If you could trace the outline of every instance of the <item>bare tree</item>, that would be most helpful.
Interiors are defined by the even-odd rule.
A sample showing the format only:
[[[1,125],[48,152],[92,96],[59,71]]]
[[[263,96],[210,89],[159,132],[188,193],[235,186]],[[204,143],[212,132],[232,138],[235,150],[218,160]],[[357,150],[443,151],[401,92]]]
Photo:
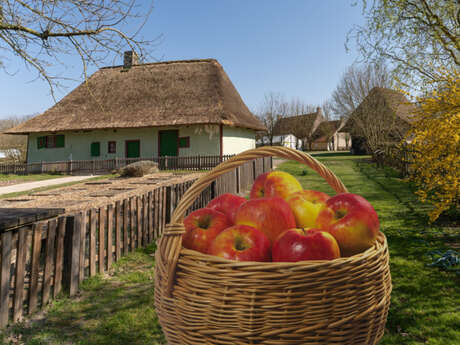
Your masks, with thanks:
[[[27,146],[27,135],[13,135],[1,134],[5,131],[16,126],[30,118],[32,116],[28,116],[16,117],[12,116],[5,119],[0,120],[0,151],[4,151],[6,160],[14,162],[24,162],[26,158]]]
[[[288,112],[289,107],[282,94],[273,92],[269,92],[264,95],[264,101],[256,113],[259,119],[260,119],[267,129],[265,136],[268,140],[268,145],[273,145],[273,141],[275,125],[277,121],[281,118],[286,116]]]
[[[351,65],[342,76],[336,88],[333,92],[330,100],[329,109],[335,118],[344,117],[348,118],[374,87],[390,88],[392,85],[392,79],[385,64],[380,63],[375,64],[365,65]]]
[[[127,46],[136,51],[141,60],[146,55],[145,48],[154,41],[144,41],[137,38],[140,30],[149,16],[153,7],[152,1],[129,0],[61,0],[57,1],[41,0],[0,0],[0,53],[0,66],[8,73],[14,73],[8,70],[8,63],[11,57],[18,57],[24,61],[25,65],[38,73],[38,77],[44,79],[49,85],[52,93],[64,78],[59,76],[57,66],[68,67],[62,58],[67,55],[76,55],[80,57],[84,77],[86,78],[87,66],[104,64],[110,56],[119,55]],[[129,25],[134,28],[132,33],[123,32],[122,25]]]

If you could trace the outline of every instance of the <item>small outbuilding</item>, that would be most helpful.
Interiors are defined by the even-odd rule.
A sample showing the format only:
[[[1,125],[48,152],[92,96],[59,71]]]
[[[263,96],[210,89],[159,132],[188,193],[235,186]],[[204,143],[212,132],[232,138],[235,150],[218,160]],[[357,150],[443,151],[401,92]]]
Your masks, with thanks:
[[[236,154],[256,146],[255,137],[257,131],[265,130],[264,126],[249,110],[220,64],[214,59],[180,61],[138,64],[135,54],[126,51],[124,65],[101,68],[47,111],[7,131],[7,134],[24,134],[28,136],[28,162],[124,158],[170,156],[223,155]]]

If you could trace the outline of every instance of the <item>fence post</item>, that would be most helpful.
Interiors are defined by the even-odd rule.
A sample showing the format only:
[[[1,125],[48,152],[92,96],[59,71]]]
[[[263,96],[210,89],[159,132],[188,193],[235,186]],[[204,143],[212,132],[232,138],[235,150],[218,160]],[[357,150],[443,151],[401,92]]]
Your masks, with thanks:
[[[236,192],[237,194],[240,193],[241,189],[241,185],[239,184],[241,184],[240,171],[240,167],[236,167]]]
[[[81,232],[82,230],[81,223],[82,213],[72,216],[68,216],[66,220],[65,244],[63,275],[63,285],[68,291],[70,296],[76,295],[79,287],[80,254],[81,246]]]
[[[198,170],[201,170],[201,155],[198,155]]]
[[[40,169],[40,173],[43,174],[43,159],[41,162]]]
[[[171,220],[172,206],[171,208],[172,196],[172,190],[171,186],[167,186],[166,188],[165,203],[165,224],[169,224]]]

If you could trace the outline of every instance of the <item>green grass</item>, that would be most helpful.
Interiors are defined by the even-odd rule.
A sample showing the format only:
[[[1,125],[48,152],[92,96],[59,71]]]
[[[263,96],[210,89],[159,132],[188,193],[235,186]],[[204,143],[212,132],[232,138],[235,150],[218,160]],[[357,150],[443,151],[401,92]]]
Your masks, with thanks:
[[[10,198],[15,197],[26,195],[38,192],[46,191],[70,186],[81,183],[86,183],[86,182],[99,180],[117,176],[118,175],[108,174],[106,175],[102,175],[91,178],[90,178],[83,180],[65,183],[49,186],[37,188],[30,190],[19,192],[9,193],[0,195],[0,199]]]
[[[40,180],[54,179],[67,176],[69,175],[61,174],[34,174],[26,175],[6,174],[0,174],[0,182],[5,181],[25,182],[42,181]]]
[[[345,154],[329,155],[317,157],[340,177],[351,192],[361,194],[373,204],[380,218],[382,230],[387,235],[390,251],[390,264],[393,286],[391,305],[385,333],[380,345],[415,345],[419,344],[442,345],[460,345],[460,275],[427,266],[431,261],[427,253],[434,249],[446,250],[446,243],[460,240],[458,228],[450,231],[435,225],[427,225],[426,206],[419,203],[414,196],[409,185],[390,169],[379,169],[361,158]],[[97,276],[85,281],[81,295],[74,299],[63,298],[53,303],[45,317],[30,323],[16,325],[3,334],[3,344],[17,344],[6,340],[8,336],[17,339],[20,335],[22,344],[31,345],[46,344],[71,345],[165,344],[153,307],[153,253],[156,248],[152,246],[144,250],[139,250],[126,256],[115,264],[110,276]],[[278,167],[297,176],[305,188],[320,190],[333,195],[333,190],[313,171],[295,162],[285,162]]]
[[[103,277],[98,275],[84,281],[80,295],[76,298],[62,298],[52,303],[48,309],[46,316],[27,323],[18,324],[10,328],[7,333],[3,333],[3,344],[17,344],[12,342],[8,342],[6,338],[21,340],[21,344],[34,345],[44,344],[63,345],[75,344],[82,345],[159,345],[165,343],[154,309],[153,282],[154,277],[153,268],[154,262],[153,257],[154,245],[144,249],[138,250],[123,258],[114,265],[111,275]]]

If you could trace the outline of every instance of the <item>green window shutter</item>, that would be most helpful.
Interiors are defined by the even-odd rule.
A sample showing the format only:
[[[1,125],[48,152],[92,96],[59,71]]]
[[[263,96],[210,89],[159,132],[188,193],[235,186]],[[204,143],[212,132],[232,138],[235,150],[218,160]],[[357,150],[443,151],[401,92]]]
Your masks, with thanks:
[[[91,143],[91,155],[92,157],[96,157],[100,156],[100,143],[98,142],[95,142]]]
[[[40,149],[45,147],[45,142],[46,137],[37,137],[37,148]]]
[[[56,147],[65,147],[65,139],[64,135],[57,135],[56,138]]]
[[[179,140],[179,148],[189,148],[190,146],[190,137],[180,137]]]

